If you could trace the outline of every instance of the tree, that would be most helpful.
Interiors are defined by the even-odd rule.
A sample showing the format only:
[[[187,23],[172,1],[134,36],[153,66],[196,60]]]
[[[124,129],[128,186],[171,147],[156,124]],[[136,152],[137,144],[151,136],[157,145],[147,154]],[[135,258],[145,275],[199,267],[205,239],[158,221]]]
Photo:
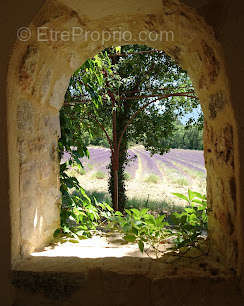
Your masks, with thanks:
[[[160,140],[170,138],[175,128],[174,123],[177,118],[198,105],[197,99],[192,85],[187,73],[180,68],[174,61],[162,51],[157,50],[144,46],[132,45],[106,49],[85,63],[72,77],[65,99],[65,106],[69,106],[69,117],[78,112],[81,120],[83,120],[84,131],[88,132],[93,136],[103,132],[108,140],[111,152],[111,159],[109,189],[112,196],[114,210],[123,210],[125,199],[124,168],[128,161],[128,142],[132,140],[137,143],[141,142],[153,154],[157,153],[162,154],[168,151],[169,147],[166,142]]]
[[[189,149],[202,150],[203,148],[203,138],[202,140],[203,128],[199,126],[193,124],[189,125],[185,125],[178,120],[176,120],[175,124],[174,122],[175,127],[174,131],[171,136],[166,139],[164,139],[160,140],[165,143],[162,145],[172,148],[185,149]]]

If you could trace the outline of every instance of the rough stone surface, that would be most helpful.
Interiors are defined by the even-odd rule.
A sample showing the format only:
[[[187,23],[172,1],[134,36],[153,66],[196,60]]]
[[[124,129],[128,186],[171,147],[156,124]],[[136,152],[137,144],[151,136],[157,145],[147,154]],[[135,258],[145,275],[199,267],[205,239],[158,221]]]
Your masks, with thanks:
[[[220,92],[216,94],[210,96],[209,110],[210,114],[210,119],[215,119],[219,111],[220,112],[223,108],[224,110],[225,98],[222,92]]]
[[[36,299],[40,304],[49,305],[86,305],[103,305],[106,299],[106,305],[139,305],[197,305],[217,305],[221,299],[221,305],[232,305],[241,306],[243,302],[237,280],[232,270],[228,271],[220,264],[212,262],[206,255],[201,258],[184,258],[167,255],[159,260],[154,260],[146,258],[123,257],[119,259],[111,258],[92,259],[66,258],[56,258],[32,257],[18,265],[19,269],[12,273],[12,281],[17,290],[16,306],[24,306],[25,300],[31,301]],[[46,270],[49,266],[52,271]]]
[[[37,42],[35,34],[28,42],[17,42],[13,49],[17,28],[27,24],[32,20],[33,34],[38,26],[46,26],[59,30],[70,30],[72,26],[81,26],[83,30],[93,31],[112,30],[129,30],[136,38],[139,31],[147,31],[174,30],[175,41],[153,42],[149,40],[142,42],[156,48],[163,49],[178,60],[182,67],[188,70],[201,101],[206,121],[204,136],[206,165],[208,174],[207,182],[208,202],[211,209],[209,220],[209,235],[212,255],[236,272],[244,292],[244,204],[244,177],[243,164],[244,140],[243,74],[243,61],[244,45],[242,40],[243,16],[243,1],[211,0],[202,1],[134,0],[121,2],[107,1],[50,0],[45,2],[24,0],[4,3],[1,12],[2,31],[0,90],[0,165],[2,174],[0,178],[1,204],[2,209],[0,227],[1,233],[5,233],[1,239],[1,302],[5,305],[11,305],[10,297],[15,295],[9,290],[10,250],[10,225],[12,238],[11,243],[12,263],[44,244],[49,239],[58,222],[58,165],[56,147],[59,129],[55,122],[45,124],[47,118],[56,117],[67,85],[61,81],[64,74],[67,79],[87,58],[92,56],[105,47],[123,43],[140,43],[137,39],[133,41],[92,41],[81,36],[70,42],[50,41],[46,43]],[[224,283],[217,281],[214,286],[212,281],[206,278],[202,283],[196,282],[203,291],[190,290],[194,284],[187,273],[188,280],[182,283],[175,280],[169,283],[160,279],[155,286],[153,305],[163,305],[171,297],[176,300],[169,300],[174,304],[180,303],[174,291],[175,286],[186,300],[185,305],[240,304],[235,298],[240,295],[234,288],[234,281]],[[73,295],[72,305],[79,305],[84,294],[89,300],[85,305],[103,305],[115,299],[114,305],[124,305],[125,301],[119,291],[115,281],[111,296],[107,291],[103,291],[103,274],[95,270],[88,281],[86,290]],[[52,305],[59,304],[44,297],[42,292],[26,293],[26,288],[20,288],[16,294],[15,305]],[[148,301],[144,290],[151,281],[141,275],[138,279],[137,292],[143,293],[142,300]],[[139,298],[129,290],[121,292],[136,304]],[[116,274],[107,273],[106,278],[112,282],[119,279]],[[46,192],[51,185],[56,191]],[[135,276],[139,269],[137,265],[133,272]],[[54,263],[48,262],[49,271]],[[181,3],[185,3],[198,10],[185,6]],[[72,302],[64,301],[63,305],[68,305]],[[230,303],[227,297],[234,298]],[[54,92],[55,88],[61,92]],[[227,296],[222,293],[229,292]]]
[[[56,196],[47,195],[45,188],[51,186],[58,189],[58,178],[57,141],[60,131],[58,116],[58,112],[62,105],[68,82],[78,58],[82,61],[94,55],[103,48],[110,45],[136,43],[139,36],[140,31],[159,33],[166,30],[174,31],[174,41],[155,41],[148,38],[143,43],[156,48],[163,49],[176,59],[182,67],[188,70],[200,99],[205,116],[206,127],[205,132],[205,156],[208,175],[208,196],[212,209],[212,217],[210,216],[209,235],[215,248],[221,253],[229,253],[224,258],[233,266],[234,243],[236,243],[236,232],[234,219],[236,216],[235,209],[230,208],[234,205],[233,187],[230,195],[230,181],[235,179],[234,157],[235,147],[234,139],[235,129],[233,123],[233,115],[229,108],[229,95],[224,63],[219,46],[215,39],[211,30],[195,12],[176,1],[163,1],[159,8],[146,13],[142,12],[135,16],[128,13],[127,16],[107,16],[102,19],[85,17],[81,12],[77,3],[63,1],[62,6],[58,1],[52,0],[45,4],[40,13],[34,20],[32,26],[34,31],[40,25],[59,32],[66,31],[71,34],[73,27],[82,27],[82,37],[74,36],[69,41],[61,40],[59,36],[44,43],[33,37],[32,41],[20,46],[23,50],[16,68],[16,73],[19,77],[17,81],[10,84],[11,91],[16,92],[17,112],[18,153],[20,164],[19,173],[20,197],[19,195],[20,214],[21,226],[25,228],[20,231],[23,240],[29,247],[21,246],[26,254],[43,244],[51,234],[50,227],[45,228],[46,224],[57,225],[59,216]],[[118,28],[122,31],[130,31],[134,40],[130,41],[108,41],[95,40],[90,36],[84,41],[84,35],[85,31],[101,33],[104,29],[111,32]],[[34,203],[32,211],[36,210],[44,212],[42,225],[44,234],[41,239],[39,232],[35,235],[35,229],[32,224],[33,211],[31,215],[22,202]],[[41,196],[35,196],[40,189]],[[229,115],[223,116],[227,110]],[[49,211],[57,212],[51,215]],[[230,200],[227,205],[226,199]],[[24,237],[29,232],[28,237]],[[219,242],[221,237],[221,247]]]
[[[65,89],[67,89],[69,82],[69,78],[65,77],[65,75],[63,75],[60,79],[56,81],[53,89],[53,93],[50,99],[50,105],[56,109],[58,112],[62,106],[64,102],[64,95]]]
[[[19,77],[20,85],[21,83],[23,89],[28,91],[31,92],[33,83],[34,83],[36,71],[37,71],[38,62],[39,58],[38,57],[39,53],[37,48],[35,46],[29,45],[22,59],[22,62],[19,71]]]

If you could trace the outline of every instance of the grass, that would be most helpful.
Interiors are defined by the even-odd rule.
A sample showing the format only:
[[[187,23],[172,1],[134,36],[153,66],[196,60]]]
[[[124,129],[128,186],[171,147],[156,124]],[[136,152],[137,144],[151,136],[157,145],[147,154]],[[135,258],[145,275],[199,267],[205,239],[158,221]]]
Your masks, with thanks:
[[[86,190],[86,194],[92,199],[95,197],[98,202],[105,202],[109,204],[111,204],[112,203],[110,195],[106,192],[90,191]]]
[[[181,186],[188,186],[189,184],[189,183],[186,178],[182,177],[179,178],[173,181],[173,183],[178,185]]]
[[[191,177],[195,179],[198,178],[202,179],[206,179],[206,173],[196,170],[188,168],[182,165],[181,164],[174,161],[173,164],[181,169],[186,173],[191,176]]]
[[[126,181],[129,181],[131,179],[131,175],[128,173],[126,171],[124,176]]]
[[[78,175],[76,174],[81,175],[85,175],[86,173],[86,171],[80,166],[75,166],[73,167],[68,170],[69,174],[70,175],[75,177]]]
[[[85,172],[84,168],[80,167],[76,169],[77,173],[80,175],[85,175],[86,174],[86,170]]]
[[[101,171],[97,171],[93,176],[94,178],[99,179],[104,179],[105,177],[105,173]]]
[[[168,212],[166,213],[175,212],[179,212],[183,211],[183,207],[181,206],[175,205],[171,203],[164,200],[159,201],[146,199],[142,199],[132,198],[133,199],[128,199],[126,203],[126,208],[136,208],[138,209],[147,208],[152,211],[159,212]]]
[[[159,183],[159,177],[158,176],[154,174],[150,174],[144,181],[147,183],[151,183],[155,184]]]
[[[183,206],[172,204],[171,202],[163,200],[159,201],[153,200],[149,200],[149,196],[147,199],[143,199],[133,198],[127,200],[125,209],[126,208],[136,208],[138,209],[147,208],[152,211],[160,213],[161,212],[165,212],[169,213],[174,212],[182,212],[184,208]],[[95,197],[98,202],[105,202],[111,205],[112,205],[112,201],[110,196],[107,192],[87,191],[86,190],[87,195],[92,199]]]
[[[87,167],[90,171],[91,170],[94,168],[94,165],[93,165],[89,163],[88,162]]]

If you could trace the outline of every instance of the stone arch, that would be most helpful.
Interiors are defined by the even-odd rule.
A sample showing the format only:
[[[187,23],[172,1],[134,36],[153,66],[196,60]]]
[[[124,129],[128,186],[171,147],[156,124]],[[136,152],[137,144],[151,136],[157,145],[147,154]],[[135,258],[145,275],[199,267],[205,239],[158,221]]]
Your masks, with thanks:
[[[236,267],[238,259],[238,243],[237,230],[234,225],[237,219],[238,211],[236,195],[236,137],[236,127],[230,97],[230,93],[221,48],[215,39],[213,32],[197,14],[194,10],[176,1],[165,0],[151,4],[146,1],[138,5],[136,1],[131,1],[131,7],[121,4],[119,8],[112,5],[104,9],[98,5],[94,12],[87,4],[87,11],[83,10],[79,1],[52,0],[45,3],[30,25],[31,37],[28,41],[17,41],[9,66],[8,83],[8,120],[9,142],[10,188],[12,223],[12,256],[13,262],[21,256],[29,255],[33,250],[42,246],[49,241],[59,222],[59,202],[58,162],[56,149],[59,132],[59,113],[70,76],[86,59],[94,55],[104,48],[113,45],[142,43],[138,38],[141,31],[159,33],[171,30],[174,34],[174,40],[156,40],[144,39],[143,44],[163,50],[177,60],[180,65],[188,71],[199,97],[205,118],[205,131],[204,135],[208,201],[211,210],[209,218],[209,236],[212,252],[234,268]],[[132,33],[131,39],[101,39],[103,30],[110,33],[115,31]],[[83,30],[81,34],[65,41],[60,39],[61,32],[72,33],[74,28]],[[59,31],[56,39],[43,40],[46,35],[50,35],[50,30]],[[87,31],[91,33],[97,32],[100,39],[92,39],[91,35],[84,36]],[[42,41],[38,35],[40,27],[42,31]]]

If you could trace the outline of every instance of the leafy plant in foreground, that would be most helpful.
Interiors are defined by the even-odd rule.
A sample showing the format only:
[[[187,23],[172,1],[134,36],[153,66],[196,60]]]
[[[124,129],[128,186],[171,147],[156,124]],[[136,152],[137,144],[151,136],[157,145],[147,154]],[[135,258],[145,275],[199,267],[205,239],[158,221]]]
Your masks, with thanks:
[[[145,244],[146,244],[155,251],[156,258],[158,255],[158,250],[159,244],[170,234],[167,228],[168,223],[164,221],[166,215],[161,215],[156,217],[149,213],[148,214],[148,209],[144,208],[140,210],[134,208],[130,209],[125,209],[126,215],[124,215],[120,212],[116,212],[110,220],[110,225],[116,228],[124,234],[123,238],[128,242],[136,242],[141,252],[144,252]]]
[[[172,233],[177,236],[174,240],[175,246],[176,249],[187,246],[196,246],[197,240],[198,242],[199,237],[203,235],[204,231],[207,231],[208,222],[208,218],[207,211],[208,213],[206,196],[201,194],[197,192],[194,192],[188,189],[188,195],[186,196],[180,193],[173,193],[175,196],[188,202],[188,206],[184,210],[182,213],[172,213],[171,219],[174,223],[176,227],[176,232]]]
[[[93,234],[98,233],[98,228],[105,227],[111,230],[117,230],[122,233],[123,238],[126,242],[137,243],[140,250],[143,253],[146,247],[155,254],[157,259],[162,253],[159,246],[168,238],[173,237],[174,246],[172,249],[176,250],[185,247],[198,247],[198,241],[207,229],[207,224],[208,220],[207,215],[207,205],[206,196],[199,193],[188,190],[187,196],[180,193],[172,193],[177,197],[186,201],[188,204],[181,213],[174,212],[169,216],[170,224],[165,221],[166,215],[159,215],[155,216],[149,212],[149,208],[138,209],[134,208],[126,209],[124,214],[118,211],[115,212],[111,206],[104,202],[98,202],[94,196],[92,200],[81,187],[72,193],[68,187],[63,194],[61,216],[61,227],[54,232],[55,237],[63,236],[75,238],[75,243],[78,239],[91,238]],[[73,182],[71,182],[69,187],[73,187]]]
[[[66,203],[63,196],[63,201],[61,213],[61,227],[55,231],[54,236],[55,238],[60,234],[73,237],[77,239],[88,238],[92,238],[92,231],[96,231],[97,226],[104,222],[106,220],[110,218],[113,210],[107,203],[98,203],[94,197],[94,204],[81,187],[77,191],[68,195]]]

